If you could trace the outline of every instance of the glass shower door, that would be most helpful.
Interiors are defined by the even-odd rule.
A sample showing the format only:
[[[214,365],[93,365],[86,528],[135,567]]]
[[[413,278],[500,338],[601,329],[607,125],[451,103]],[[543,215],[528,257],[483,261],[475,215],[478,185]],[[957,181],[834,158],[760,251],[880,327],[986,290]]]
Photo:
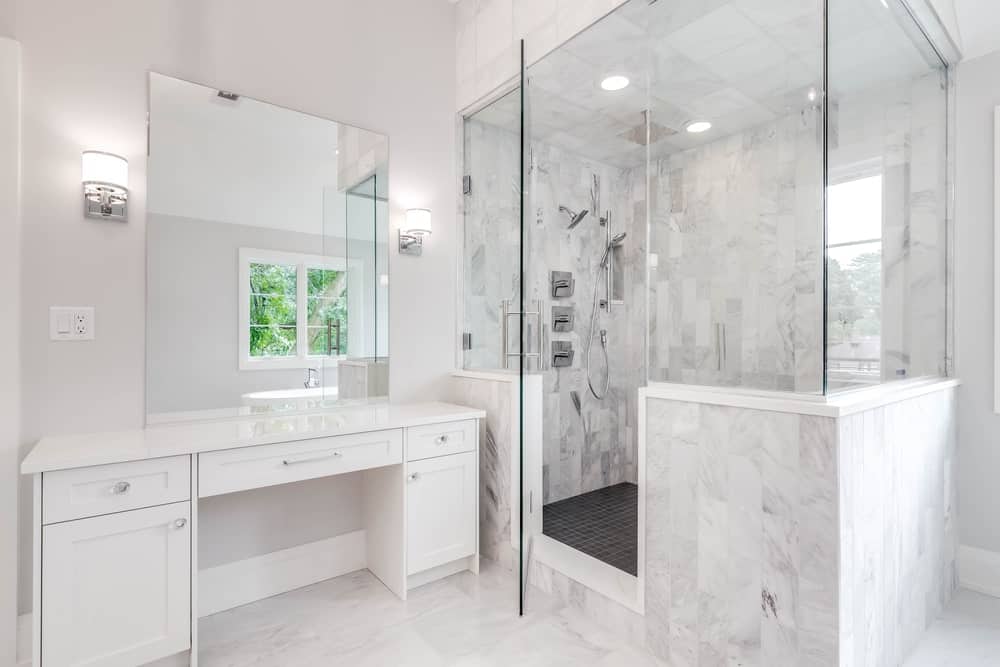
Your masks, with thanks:
[[[485,372],[514,381],[512,388],[518,396],[506,392],[481,399],[492,409],[513,419],[520,411],[519,383],[521,342],[520,330],[521,294],[521,93],[518,88],[463,118],[464,173],[463,178],[464,217],[462,270],[462,339],[460,363],[464,370]],[[520,582],[522,570],[519,555],[521,551],[520,439],[522,429],[509,418],[503,424],[486,423],[486,445],[481,452],[481,482],[485,491],[481,509],[481,555],[510,570]],[[521,607],[523,588],[519,587],[516,604]]]

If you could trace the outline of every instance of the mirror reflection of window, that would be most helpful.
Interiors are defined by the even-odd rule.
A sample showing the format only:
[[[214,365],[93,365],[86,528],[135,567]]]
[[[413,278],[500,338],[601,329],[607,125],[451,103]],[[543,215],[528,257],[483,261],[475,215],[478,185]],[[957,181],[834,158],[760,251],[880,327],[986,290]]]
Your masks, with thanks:
[[[308,367],[324,360],[342,358],[348,354],[347,326],[348,322],[348,261],[338,257],[318,256],[262,249],[240,248],[241,302],[248,304],[240,332],[240,349],[247,350],[240,366],[245,370],[297,367]]]
[[[841,181],[828,187],[828,234],[827,257],[828,277],[827,358],[832,380],[854,383],[876,383],[880,381],[882,313],[882,222],[883,202],[881,173]]]
[[[146,215],[147,263],[147,414],[156,423],[273,411],[311,410],[334,401],[385,397],[388,392],[388,138],[384,135],[240,95],[222,95],[214,88],[153,73],[149,77],[149,132]]]

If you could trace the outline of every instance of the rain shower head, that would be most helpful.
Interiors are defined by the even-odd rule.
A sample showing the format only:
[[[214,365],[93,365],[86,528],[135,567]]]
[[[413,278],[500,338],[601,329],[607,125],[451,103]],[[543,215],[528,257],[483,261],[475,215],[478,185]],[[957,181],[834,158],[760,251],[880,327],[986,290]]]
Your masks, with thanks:
[[[570,218],[570,222],[567,229],[572,229],[578,225],[589,213],[589,210],[585,209],[577,213],[564,206],[560,206],[559,210]]]

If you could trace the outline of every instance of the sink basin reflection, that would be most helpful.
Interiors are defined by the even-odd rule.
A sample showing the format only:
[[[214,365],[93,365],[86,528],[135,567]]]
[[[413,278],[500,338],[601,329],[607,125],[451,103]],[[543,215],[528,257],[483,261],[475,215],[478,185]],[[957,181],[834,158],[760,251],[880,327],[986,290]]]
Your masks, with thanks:
[[[338,396],[337,387],[317,387],[315,388],[306,388],[274,390],[255,392],[244,394],[241,397],[243,404],[249,406],[266,406],[283,405],[301,401],[306,402],[320,400],[335,400]]]

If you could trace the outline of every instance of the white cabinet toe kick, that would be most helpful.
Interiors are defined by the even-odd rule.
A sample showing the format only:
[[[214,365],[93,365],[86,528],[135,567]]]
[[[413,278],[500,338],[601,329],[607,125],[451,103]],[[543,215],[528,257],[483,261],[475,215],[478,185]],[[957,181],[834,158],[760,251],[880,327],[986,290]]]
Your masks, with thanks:
[[[478,465],[480,411],[448,404],[433,403],[402,406],[374,406],[330,411],[330,419],[308,421],[305,428],[290,428],[293,416],[153,427],[133,432],[43,438],[22,462],[22,472],[34,478],[34,598],[32,664],[37,667],[142,665],[169,657],[197,666],[198,572],[198,499],[322,477],[361,472],[364,514],[364,567],[404,601],[409,589],[463,570],[478,572]]]

